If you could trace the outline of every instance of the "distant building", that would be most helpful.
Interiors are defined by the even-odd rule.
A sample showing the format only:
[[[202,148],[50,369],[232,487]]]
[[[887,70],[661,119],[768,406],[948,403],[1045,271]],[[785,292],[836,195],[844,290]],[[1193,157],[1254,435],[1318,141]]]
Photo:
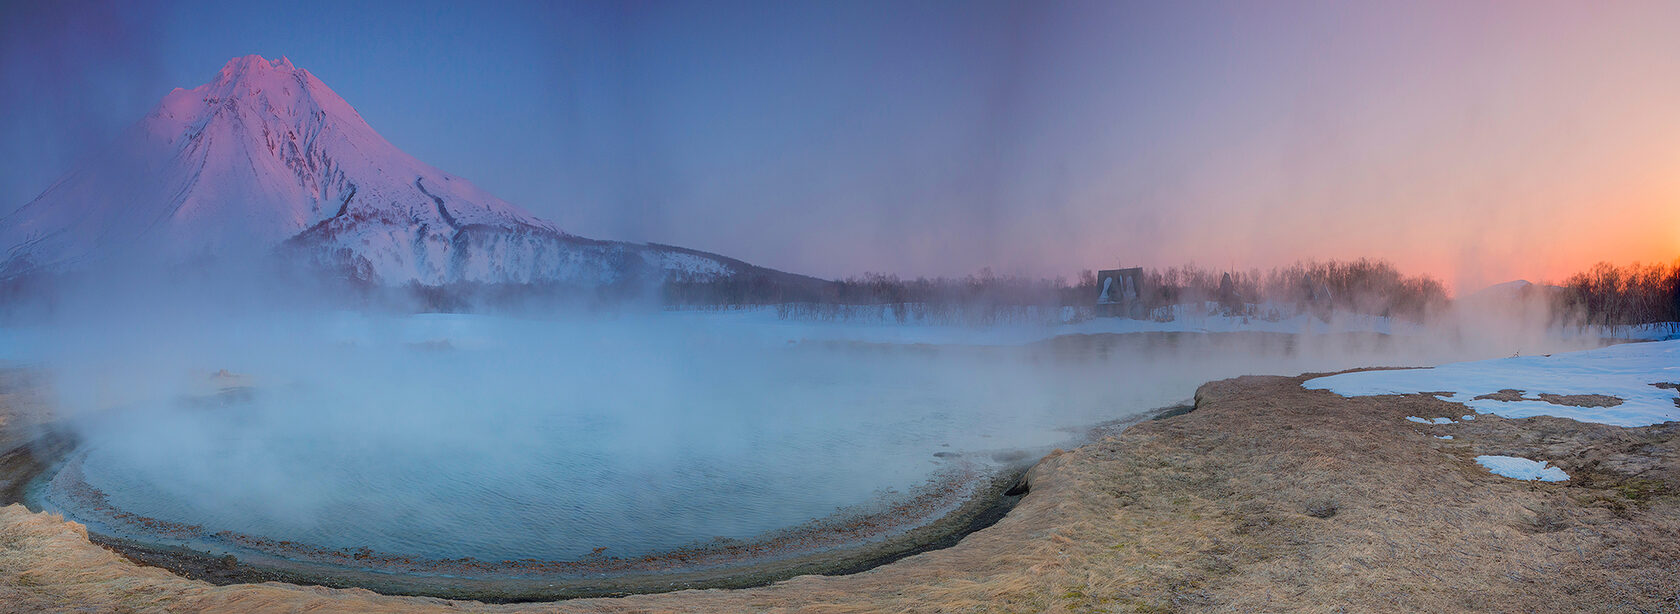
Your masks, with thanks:
[[[1104,270],[1097,271],[1097,284],[1099,293],[1096,299],[1096,311],[1098,316],[1123,316],[1132,315],[1139,303],[1139,285],[1142,275],[1142,267],[1134,267],[1122,269]]]

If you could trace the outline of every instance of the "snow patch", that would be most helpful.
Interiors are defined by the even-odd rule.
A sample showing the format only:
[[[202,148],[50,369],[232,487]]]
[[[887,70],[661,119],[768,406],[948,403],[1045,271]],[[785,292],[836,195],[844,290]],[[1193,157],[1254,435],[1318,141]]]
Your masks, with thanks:
[[[1547,462],[1517,457],[1493,455],[1476,456],[1476,462],[1495,474],[1514,479],[1553,482],[1565,481],[1571,478],[1561,468],[1549,466]]]
[[[1462,403],[1479,413],[1489,413],[1509,418],[1547,416],[1636,428],[1680,419],[1680,405],[1676,405],[1677,390],[1652,385],[1667,382],[1680,382],[1680,340],[1657,342],[1628,343],[1587,351],[1446,364],[1434,368],[1347,373],[1308,380],[1304,387],[1327,390],[1343,396],[1364,396],[1427,393],[1453,391],[1450,401]],[[1609,395],[1624,402],[1613,407],[1578,407],[1531,399],[1542,393],[1557,395]],[[1526,400],[1505,401],[1475,398],[1507,389],[1524,390]]]
[[[1452,419],[1443,417],[1430,419],[1426,419],[1414,416],[1407,416],[1406,420],[1422,424],[1443,425],[1456,423]]]

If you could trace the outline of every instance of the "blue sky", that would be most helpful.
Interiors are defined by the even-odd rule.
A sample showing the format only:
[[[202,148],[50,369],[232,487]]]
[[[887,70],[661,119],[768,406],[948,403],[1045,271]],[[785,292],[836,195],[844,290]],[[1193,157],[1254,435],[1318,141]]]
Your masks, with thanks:
[[[1262,267],[1306,257],[1379,257],[1465,283],[1554,275],[1597,260],[1672,258],[1680,243],[1680,55],[1680,5],[1630,3],[1588,8],[1537,3],[1507,14],[1496,4],[1448,2],[1380,6],[1355,3],[627,2],[24,3],[6,4],[0,23],[0,213],[22,205],[177,87],[196,87],[235,55],[285,56],[324,80],[397,147],[584,236],[675,243],[825,277],[884,270],[909,275],[965,274],[980,269],[1053,276],[1122,263]]]

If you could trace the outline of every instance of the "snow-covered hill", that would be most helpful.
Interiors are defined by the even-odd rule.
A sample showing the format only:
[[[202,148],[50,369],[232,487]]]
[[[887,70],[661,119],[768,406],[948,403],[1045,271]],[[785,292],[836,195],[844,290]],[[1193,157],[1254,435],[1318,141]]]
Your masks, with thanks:
[[[710,280],[757,269],[738,261],[694,250],[580,238],[404,153],[376,133],[352,107],[307,70],[295,68],[287,59],[269,60],[255,55],[232,59],[209,84],[168,94],[156,109],[121,135],[112,147],[67,175],[30,203],[0,221],[0,278],[31,270],[62,271],[118,259],[159,258],[167,263],[272,254],[380,284],[514,283],[549,282],[596,285],[632,278]]]

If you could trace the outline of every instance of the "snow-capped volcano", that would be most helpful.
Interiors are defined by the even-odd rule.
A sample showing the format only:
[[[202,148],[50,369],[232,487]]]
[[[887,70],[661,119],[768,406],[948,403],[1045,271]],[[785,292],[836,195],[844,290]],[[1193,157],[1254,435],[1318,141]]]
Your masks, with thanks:
[[[590,240],[566,234],[548,222],[402,152],[374,131],[347,102],[306,70],[295,68],[288,59],[269,60],[255,55],[232,59],[210,82],[190,90],[176,89],[109,149],[66,176],[33,201],[0,221],[0,278],[28,270],[66,270],[110,259],[143,255],[177,262],[273,252],[377,283],[527,282],[608,283],[634,275],[704,279],[732,275],[754,267],[715,255],[670,247]]]

